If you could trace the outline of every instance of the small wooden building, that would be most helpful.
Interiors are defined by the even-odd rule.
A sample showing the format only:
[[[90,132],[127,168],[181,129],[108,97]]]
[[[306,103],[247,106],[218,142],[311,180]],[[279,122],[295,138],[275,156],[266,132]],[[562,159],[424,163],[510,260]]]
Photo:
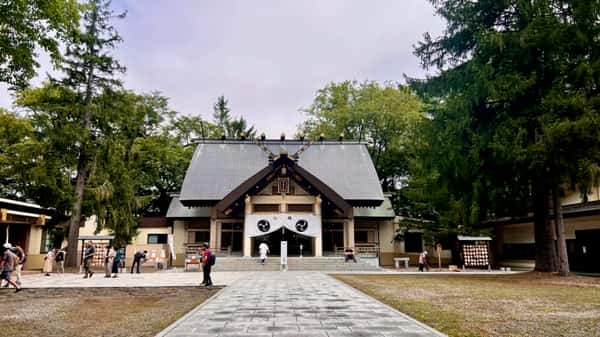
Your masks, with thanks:
[[[44,208],[36,204],[8,199],[0,198],[0,240],[1,244],[8,243],[21,246],[28,256],[25,267],[27,269],[35,269],[42,268],[43,258],[51,245],[48,233],[49,223],[52,219],[54,213],[53,210]]]

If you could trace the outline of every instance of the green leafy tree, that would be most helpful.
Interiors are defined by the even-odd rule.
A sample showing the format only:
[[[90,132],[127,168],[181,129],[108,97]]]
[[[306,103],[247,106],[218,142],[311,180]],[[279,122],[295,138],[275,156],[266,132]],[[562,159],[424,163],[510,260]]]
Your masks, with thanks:
[[[13,88],[23,88],[27,86],[30,79],[36,75],[36,69],[39,65],[36,59],[39,50],[47,52],[55,63],[60,60],[59,44],[66,39],[70,31],[79,24],[79,10],[77,1],[73,0],[12,0],[0,2],[0,43],[0,82],[8,83]]]
[[[600,6],[597,2],[576,0],[496,1],[467,2],[455,0],[437,1],[430,1],[447,23],[446,33],[436,38],[427,35],[415,50],[425,67],[438,69],[439,73],[425,81],[412,83],[424,96],[440,106],[432,112],[435,137],[444,144],[431,143],[432,151],[443,151],[444,156],[435,167],[448,189],[450,203],[456,203],[470,224],[506,214],[514,214],[514,210],[532,209],[534,214],[537,270],[568,272],[562,220],[551,221],[549,209],[559,203],[560,188],[566,184],[583,183],[576,174],[589,164],[596,165],[599,160],[599,140],[598,98],[600,65],[597,61],[600,48],[598,17],[600,13]],[[466,197],[452,198],[460,195],[462,189]]]
[[[299,128],[299,132],[314,139],[323,135],[329,139],[337,139],[342,133],[346,139],[351,139],[368,143],[369,150],[384,189],[394,192],[408,173],[407,160],[409,144],[412,140],[416,125],[423,117],[423,104],[416,94],[407,88],[389,83],[382,85],[376,82],[365,82],[345,81],[340,83],[332,83],[318,91],[313,103],[306,111],[308,118]]]
[[[220,127],[214,124],[204,120],[198,116],[192,116],[178,115],[173,117],[165,127],[165,129],[176,142],[186,147],[194,144],[194,141],[201,139],[214,139],[219,137],[222,132]]]
[[[31,153],[39,151],[39,146],[34,137],[34,130],[32,125],[28,119],[20,117],[3,109],[0,108],[0,196],[17,199],[23,198],[23,192],[27,187],[24,179],[27,174],[27,162],[32,161]]]

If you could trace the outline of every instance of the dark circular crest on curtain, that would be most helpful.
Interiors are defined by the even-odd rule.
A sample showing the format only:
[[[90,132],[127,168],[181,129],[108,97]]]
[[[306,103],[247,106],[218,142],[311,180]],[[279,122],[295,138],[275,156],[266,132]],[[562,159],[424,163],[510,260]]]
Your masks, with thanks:
[[[270,229],[270,225],[269,221],[265,220],[266,219],[262,219],[257,222],[257,228],[262,232],[268,232]]]
[[[303,219],[296,221],[295,227],[298,232],[305,232],[308,227],[308,221]]]

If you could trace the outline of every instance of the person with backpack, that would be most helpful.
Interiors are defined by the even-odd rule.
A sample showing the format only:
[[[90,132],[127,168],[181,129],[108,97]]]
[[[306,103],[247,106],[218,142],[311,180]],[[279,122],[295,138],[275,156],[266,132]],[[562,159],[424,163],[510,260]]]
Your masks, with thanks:
[[[14,270],[18,263],[18,256],[11,252],[12,245],[9,243],[5,243],[3,246],[4,252],[3,250],[2,259],[0,262],[0,288],[4,280],[9,284],[16,288],[15,292],[18,292],[22,290],[20,286],[11,280],[11,274]]]
[[[62,274],[64,274],[64,264],[66,252],[65,253],[64,249],[56,249],[55,259],[57,267],[57,272],[59,272]]]
[[[204,242],[202,249],[202,257],[203,281],[200,286],[212,286],[212,280],[210,276],[211,268],[213,264],[214,266],[215,261],[215,257],[210,250],[208,243]]]

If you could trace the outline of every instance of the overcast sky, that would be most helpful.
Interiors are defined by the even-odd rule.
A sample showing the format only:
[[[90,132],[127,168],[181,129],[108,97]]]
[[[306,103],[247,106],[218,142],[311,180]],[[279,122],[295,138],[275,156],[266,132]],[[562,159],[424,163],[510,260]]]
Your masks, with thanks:
[[[401,81],[404,74],[414,77],[422,77],[426,74],[420,67],[418,59],[412,54],[413,47],[427,31],[437,36],[442,30],[444,25],[427,0],[368,0],[236,1],[159,1],[119,0],[112,3],[128,10],[127,18],[115,24],[124,41],[115,54],[128,69],[124,79],[126,88],[141,92],[159,91],[170,99],[171,106],[182,113],[193,115],[199,114],[206,119],[212,119],[212,105],[221,93],[228,99],[234,116],[243,115],[261,131],[273,138],[284,132],[290,137],[306,116],[299,110],[310,105],[317,90],[332,81],[352,80]],[[4,86],[0,90],[0,106],[10,107],[12,100]],[[46,61],[39,73],[44,74],[48,69]]]

